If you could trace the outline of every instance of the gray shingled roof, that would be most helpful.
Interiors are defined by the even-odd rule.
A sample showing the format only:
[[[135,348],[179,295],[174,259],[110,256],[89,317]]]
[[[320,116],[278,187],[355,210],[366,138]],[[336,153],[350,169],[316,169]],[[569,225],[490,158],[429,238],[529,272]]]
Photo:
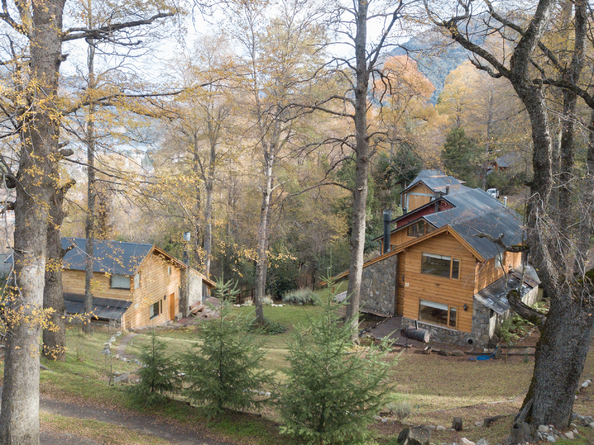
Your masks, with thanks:
[[[122,242],[116,241],[94,240],[94,263],[93,268],[94,272],[99,272],[131,276],[135,274],[139,266],[149,253],[154,245],[150,244]],[[76,246],[65,255],[63,263],[65,269],[78,270],[85,270],[86,248],[86,239],[82,238],[62,238],[62,246],[65,250],[74,243]]]
[[[540,283],[535,271],[531,266],[527,266],[526,276],[522,276],[522,274],[518,269],[502,277],[474,295],[474,298],[485,306],[493,310],[499,314],[505,313],[510,307],[507,297],[508,292],[512,289],[518,289],[520,282],[523,277],[523,281],[520,287],[521,298],[523,297]]]
[[[443,198],[456,207],[423,217],[437,228],[449,225],[454,230],[486,260],[494,257],[501,252],[501,248],[485,238],[476,236],[481,233],[487,234],[494,238],[498,238],[501,233],[505,234],[503,240],[506,245],[516,245],[522,242],[523,227],[520,216],[513,210],[505,206],[499,201],[480,189],[472,189],[461,185]]]
[[[93,308],[92,312],[94,316],[100,319],[115,320],[120,320],[122,316],[132,304],[132,301],[93,297]],[[84,295],[68,293],[64,293],[64,301],[67,313],[72,314],[81,314],[85,312],[84,307]]]
[[[422,170],[406,189],[403,192],[411,188],[419,182],[422,182],[435,192],[445,192],[447,186],[454,187],[459,186],[463,183],[454,177],[447,175],[439,169],[430,169],[428,170]]]

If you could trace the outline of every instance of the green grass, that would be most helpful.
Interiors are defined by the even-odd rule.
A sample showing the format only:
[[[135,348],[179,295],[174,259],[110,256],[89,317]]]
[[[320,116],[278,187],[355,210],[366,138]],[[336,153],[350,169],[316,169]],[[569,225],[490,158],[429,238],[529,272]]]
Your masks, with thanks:
[[[473,425],[475,421],[499,414],[515,414],[522,402],[524,393],[528,387],[533,369],[533,358],[526,363],[521,356],[506,360],[470,361],[465,357],[445,357],[421,354],[409,349],[404,351],[395,369],[394,380],[396,384],[394,396],[411,404],[411,414],[406,420],[414,424],[431,424],[449,427],[454,416],[463,416],[465,426]],[[281,442],[292,443],[285,438],[279,438],[276,424],[279,420],[278,410],[273,406],[265,408],[260,418],[251,414],[230,413],[218,420],[205,423],[203,413],[181,401],[167,403],[157,409],[148,409],[132,406],[121,387],[108,385],[107,375],[112,364],[114,371],[130,372],[139,368],[136,364],[110,360],[100,353],[111,333],[98,329],[91,337],[81,334],[78,327],[67,332],[68,352],[64,363],[50,362],[43,360],[43,364],[54,371],[41,373],[42,391],[58,397],[80,398],[98,405],[109,406],[153,414],[182,423],[188,428],[197,425],[226,437],[250,444],[275,444]],[[264,366],[274,371],[280,384],[285,377],[282,371],[286,366],[287,343],[298,324],[308,324],[309,318],[317,315],[319,306],[286,306],[281,308],[265,307],[265,316],[289,327],[286,333],[274,335],[248,334],[256,336],[267,351]],[[508,435],[513,415],[500,420],[490,428],[465,429],[462,433],[433,433],[432,442],[459,442],[462,436],[474,441],[484,437],[491,443],[498,443]],[[157,329],[157,334],[167,345],[168,353],[176,355],[190,351],[197,341],[196,327],[174,329]],[[576,399],[574,411],[584,415],[594,415],[594,387],[590,387]],[[151,331],[142,331],[127,344],[126,353],[138,356],[141,347],[148,344]],[[400,430],[400,426],[376,425],[380,436],[379,443],[388,443]],[[590,353],[581,380],[594,377],[594,354]],[[582,435],[594,439],[594,430],[584,427]],[[238,313],[251,313],[253,308],[233,308]]]

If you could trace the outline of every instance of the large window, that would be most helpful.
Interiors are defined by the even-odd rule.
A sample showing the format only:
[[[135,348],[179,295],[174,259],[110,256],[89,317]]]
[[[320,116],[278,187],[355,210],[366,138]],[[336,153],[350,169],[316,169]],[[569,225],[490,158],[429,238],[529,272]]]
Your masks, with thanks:
[[[421,273],[455,279],[459,279],[460,267],[460,261],[447,256],[424,253],[422,255]]]
[[[425,220],[421,220],[409,226],[407,230],[407,235],[413,237],[419,237],[431,232],[436,229],[430,224],[428,224]]]
[[[419,313],[419,320],[427,321],[428,322],[441,325],[452,328],[456,328],[457,324],[457,308],[449,306],[445,304],[433,302],[425,300],[420,300]]]
[[[149,311],[150,319],[152,319],[158,316],[162,311],[162,301],[160,300],[153,304],[149,307]]]
[[[110,287],[114,289],[130,289],[130,277],[125,275],[111,275],[110,283]]]

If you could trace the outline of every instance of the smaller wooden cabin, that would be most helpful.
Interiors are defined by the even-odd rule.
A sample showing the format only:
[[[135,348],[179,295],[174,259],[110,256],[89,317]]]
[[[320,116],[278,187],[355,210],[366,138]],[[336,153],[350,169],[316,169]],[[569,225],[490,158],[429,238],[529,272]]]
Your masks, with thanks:
[[[185,264],[158,247],[150,244],[113,241],[94,240],[94,251],[92,292],[94,297],[94,315],[96,320],[119,322],[123,328],[129,329],[162,324],[180,317],[184,310],[179,305],[192,303],[202,298],[202,288],[211,289],[216,285],[197,271],[191,269],[190,286],[184,277],[188,274],[188,268]],[[64,249],[72,247],[65,256],[63,262],[63,289],[67,312],[74,314],[84,312],[86,240],[79,238],[62,238],[62,245]]]
[[[448,175],[439,170],[422,170],[419,174],[401,193],[401,206],[407,213],[417,209],[431,202],[443,194],[449,193],[450,189],[456,188],[465,182]]]

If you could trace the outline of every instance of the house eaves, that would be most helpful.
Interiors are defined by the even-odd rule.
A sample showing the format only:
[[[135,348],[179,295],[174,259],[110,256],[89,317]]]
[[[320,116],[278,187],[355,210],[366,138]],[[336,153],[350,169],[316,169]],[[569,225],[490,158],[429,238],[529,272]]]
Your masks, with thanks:
[[[462,237],[452,228],[446,225],[420,237],[410,240],[396,247],[392,250],[386,253],[364,263],[363,268],[370,266],[402,252],[403,251],[408,248],[440,234],[447,233],[453,236],[480,262],[485,262],[485,259]],[[350,271],[346,270],[332,279],[339,280],[348,276]]]

